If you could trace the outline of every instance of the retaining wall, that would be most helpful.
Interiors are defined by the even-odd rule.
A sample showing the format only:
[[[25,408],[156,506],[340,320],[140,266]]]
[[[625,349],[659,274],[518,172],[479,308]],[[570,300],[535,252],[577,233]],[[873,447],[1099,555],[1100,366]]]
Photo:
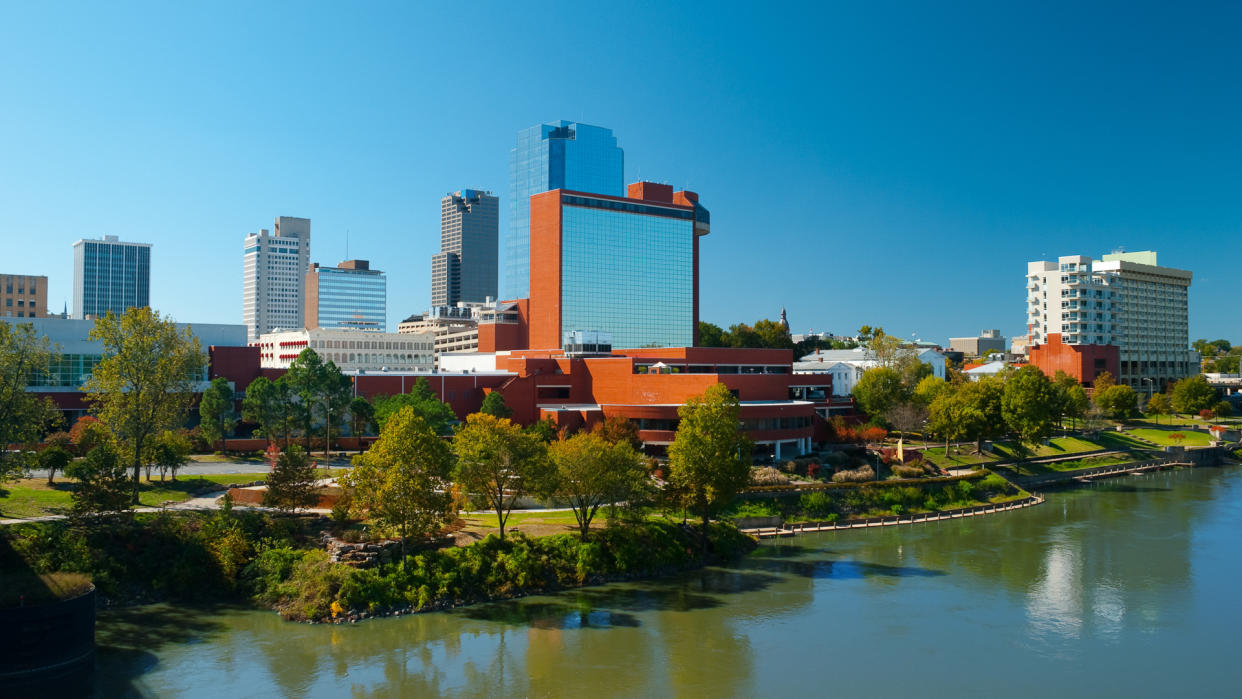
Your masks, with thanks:
[[[90,591],[71,599],[39,605],[0,609],[0,696],[78,696],[85,690],[94,667],[96,594],[93,586]]]

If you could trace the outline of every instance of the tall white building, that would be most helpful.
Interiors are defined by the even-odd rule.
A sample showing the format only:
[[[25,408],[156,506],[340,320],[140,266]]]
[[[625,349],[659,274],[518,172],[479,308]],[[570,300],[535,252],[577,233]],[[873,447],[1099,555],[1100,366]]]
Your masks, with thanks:
[[[110,311],[117,315],[132,307],[146,307],[150,305],[150,244],[120,241],[116,235],[106,235],[101,239],[82,239],[74,243],[73,318],[102,317]]]
[[[432,371],[434,367],[434,336],[433,332],[397,334],[341,329],[321,329],[267,332],[248,344],[260,349],[260,367],[287,369],[300,352],[308,348],[312,349],[326,361],[331,360],[343,371]]]
[[[243,248],[243,322],[247,328],[248,341],[253,342],[261,335],[278,328],[297,329],[305,327],[305,279],[309,269],[310,237],[310,219],[281,216],[275,218],[273,235],[266,229],[246,236]]]
[[[1188,328],[1188,291],[1193,275],[1191,271],[1159,266],[1155,251],[1105,254],[1099,261],[1085,256],[1061,256],[1056,262],[1038,261],[1027,263],[1027,319],[1031,346],[1047,344],[1049,334],[1059,334],[1064,345],[1114,345],[1119,349],[1119,380],[1138,390],[1160,390],[1166,383],[1199,373],[1198,354],[1189,349]]]

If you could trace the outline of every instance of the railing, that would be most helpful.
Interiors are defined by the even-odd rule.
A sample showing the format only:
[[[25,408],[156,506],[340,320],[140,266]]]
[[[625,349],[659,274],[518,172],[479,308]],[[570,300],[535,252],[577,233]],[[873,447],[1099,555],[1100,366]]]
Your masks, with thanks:
[[[820,521],[789,523],[784,523],[777,527],[742,528],[743,533],[752,534],[760,538],[787,537],[802,533],[809,533],[847,529],[867,528],[922,523],[956,519],[1016,510],[1040,504],[1046,500],[1038,494],[1033,494],[1025,498],[1004,503],[991,504],[952,509],[935,512],[830,521]]]

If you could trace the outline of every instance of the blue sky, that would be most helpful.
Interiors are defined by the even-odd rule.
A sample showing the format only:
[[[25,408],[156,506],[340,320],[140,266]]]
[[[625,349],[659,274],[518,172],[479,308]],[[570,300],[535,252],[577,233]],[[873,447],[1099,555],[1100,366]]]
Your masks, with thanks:
[[[1190,336],[1240,340],[1236,270],[1242,243],[1242,54],[1236,41],[1242,5],[1226,3],[824,3],[804,4],[582,3],[217,3],[4,4],[0,19],[0,272],[47,274],[54,310],[70,297],[73,241],[108,234],[153,244],[152,304],[183,322],[241,322],[241,239],[282,214],[312,218],[312,260],[332,265],[350,253],[389,273],[389,323],[427,307],[430,258],[439,245],[439,197],[462,187],[491,189],[508,205],[508,151],[518,128],[564,118],[611,127],[625,151],[627,180],[652,179],[696,190],[712,213],[713,230],[702,246],[702,318],[724,325],[788,312],[793,328],[851,333],[864,323],[936,341],[997,326],[1008,335],[1023,331],[1025,263],[1061,255],[1156,248],[1163,264],[1192,270]]]

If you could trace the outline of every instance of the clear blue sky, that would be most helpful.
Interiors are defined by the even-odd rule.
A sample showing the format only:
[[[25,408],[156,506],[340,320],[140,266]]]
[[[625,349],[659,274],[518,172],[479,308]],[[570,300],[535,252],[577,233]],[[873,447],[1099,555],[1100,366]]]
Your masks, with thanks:
[[[389,272],[389,324],[429,305],[429,256],[439,249],[439,197],[461,187],[486,188],[508,198],[508,152],[520,127],[563,118],[611,127],[625,151],[627,178],[665,181],[699,191],[714,223],[702,257],[702,317],[722,325],[788,312],[793,328],[852,332],[864,323],[937,341],[997,326],[1008,335],[1023,331],[1025,263],[1059,255],[1157,248],[1162,264],[1192,269],[1190,336],[1241,340],[1237,272],[1242,245],[1242,11],[1237,3],[885,3],[743,4],[593,3],[133,3],[65,5],[9,2],[0,9],[0,272],[47,274],[53,310],[70,297],[73,241],[108,234],[152,244],[152,304],[182,321],[241,323],[241,239],[283,214],[313,219],[312,260],[331,265],[344,258],[347,228],[351,254]]]

